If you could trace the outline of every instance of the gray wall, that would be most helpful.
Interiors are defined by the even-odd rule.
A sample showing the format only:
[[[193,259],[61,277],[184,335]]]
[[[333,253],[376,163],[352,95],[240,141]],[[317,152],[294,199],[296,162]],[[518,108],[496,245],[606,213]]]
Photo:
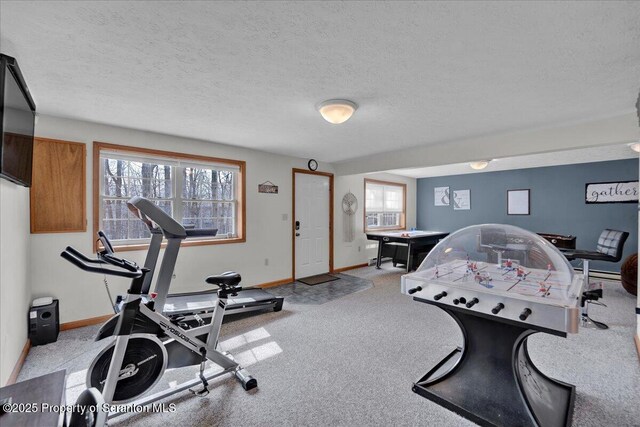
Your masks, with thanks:
[[[608,204],[585,204],[585,183],[638,180],[638,159],[624,160],[473,174],[417,179],[417,229],[453,231],[469,225],[487,223],[506,223],[536,232],[545,232],[572,235],[576,236],[578,249],[595,249],[597,238],[604,227],[628,231],[630,235],[625,245],[623,259],[638,250],[638,232],[637,205],[632,203]],[[471,189],[471,211],[454,211],[453,206],[439,207],[434,206],[434,187],[449,186],[451,191]],[[530,216],[506,215],[507,193],[508,189],[531,189]],[[621,263],[592,262],[591,269],[619,272]]]

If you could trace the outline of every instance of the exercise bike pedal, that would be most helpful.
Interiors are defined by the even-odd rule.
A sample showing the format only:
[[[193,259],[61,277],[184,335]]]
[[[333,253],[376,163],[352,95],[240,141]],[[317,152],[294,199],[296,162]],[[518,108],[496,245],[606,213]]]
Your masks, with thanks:
[[[188,390],[194,395],[200,397],[204,397],[208,395],[209,394],[209,390],[208,388],[203,386],[204,387],[200,390],[197,390],[193,388]]]

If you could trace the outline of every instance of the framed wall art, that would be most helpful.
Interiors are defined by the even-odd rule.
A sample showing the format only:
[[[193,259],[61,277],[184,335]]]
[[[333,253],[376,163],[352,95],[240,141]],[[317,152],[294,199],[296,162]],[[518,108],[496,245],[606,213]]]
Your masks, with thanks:
[[[530,215],[530,189],[519,189],[517,190],[507,190],[507,215]]]
[[[449,187],[434,187],[434,206],[450,206],[450,191]]]
[[[453,200],[454,210],[470,210],[470,190],[453,190]]]
[[[586,184],[585,193],[585,203],[589,204],[606,203],[638,203],[638,181],[621,181],[619,182],[613,182],[591,183]]]

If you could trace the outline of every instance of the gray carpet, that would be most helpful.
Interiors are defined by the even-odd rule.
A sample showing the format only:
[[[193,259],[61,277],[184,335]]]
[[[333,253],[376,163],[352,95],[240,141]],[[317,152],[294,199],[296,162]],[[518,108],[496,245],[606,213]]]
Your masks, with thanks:
[[[176,413],[153,413],[123,417],[109,423],[117,426],[194,425],[198,426],[275,425],[403,425],[458,426],[474,425],[468,421],[412,392],[410,385],[461,342],[461,335],[453,320],[437,308],[414,302],[399,292],[400,270],[389,267],[382,270],[366,267],[348,273],[374,282],[371,288],[321,304],[299,304],[285,300],[284,310],[224,323],[222,331],[222,347],[231,351],[258,380],[259,388],[246,393],[235,379],[227,377],[215,381],[208,397],[199,398],[183,392],[166,401],[176,403]],[[604,301],[609,307],[594,307],[591,311],[592,317],[608,323],[611,329],[602,331],[584,329],[566,339],[537,333],[529,339],[531,357],[546,375],[576,385],[577,393],[573,426],[637,426],[640,419],[640,367],[633,340],[635,328],[635,298],[626,293],[617,282],[606,283]],[[57,343],[32,348],[19,379],[25,379],[59,369],[68,369],[68,401],[73,401],[81,389],[86,367],[103,344],[91,342],[97,326],[62,332]],[[165,374],[164,381],[192,375],[179,369]]]

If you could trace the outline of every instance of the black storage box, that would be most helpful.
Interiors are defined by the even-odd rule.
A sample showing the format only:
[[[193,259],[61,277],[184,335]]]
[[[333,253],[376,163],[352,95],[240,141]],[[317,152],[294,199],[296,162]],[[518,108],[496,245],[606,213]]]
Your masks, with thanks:
[[[59,313],[58,300],[54,299],[51,304],[34,307],[31,307],[29,311],[29,338],[31,341],[31,345],[36,346],[51,343],[56,341],[59,333]]]

